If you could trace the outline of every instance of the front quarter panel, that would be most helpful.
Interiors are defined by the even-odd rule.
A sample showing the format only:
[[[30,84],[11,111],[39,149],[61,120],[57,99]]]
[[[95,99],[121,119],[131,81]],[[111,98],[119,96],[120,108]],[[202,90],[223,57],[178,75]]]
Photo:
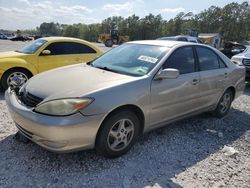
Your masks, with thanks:
[[[126,105],[132,105],[136,106],[140,108],[144,114],[145,118],[145,124],[147,124],[150,111],[150,77],[143,77],[145,78],[134,81],[109,88],[90,94],[89,95],[83,97],[89,97],[94,98],[94,101],[85,109],[81,111],[84,115],[90,115],[106,113],[106,116],[111,112],[117,108]]]
[[[24,59],[18,58],[2,58],[4,59],[0,59],[0,69],[4,70],[5,71],[6,71],[12,68],[19,67],[24,68],[30,71],[33,75],[37,74],[37,70],[35,66],[32,64],[28,62]]]

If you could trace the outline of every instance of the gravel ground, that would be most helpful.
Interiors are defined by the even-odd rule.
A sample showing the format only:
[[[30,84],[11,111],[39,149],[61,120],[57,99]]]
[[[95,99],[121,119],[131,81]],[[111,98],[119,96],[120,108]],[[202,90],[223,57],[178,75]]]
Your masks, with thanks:
[[[94,151],[85,151],[68,154],[55,154],[47,151],[32,143],[25,144],[17,142],[13,137],[16,131],[14,124],[8,113],[2,91],[0,94],[0,187],[113,187],[122,187],[126,188],[135,187],[145,187],[150,188],[169,187],[173,188],[186,187],[246,187],[250,188],[250,84],[248,84],[244,95],[234,101],[231,111],[225,118],[221,119],[214,118],[208,114],[204,114],[174,123],[145,135],[133,148],[128,154],[116,159],[106,159],[97,155]],[[0,43],[0,49],[4,46]]]

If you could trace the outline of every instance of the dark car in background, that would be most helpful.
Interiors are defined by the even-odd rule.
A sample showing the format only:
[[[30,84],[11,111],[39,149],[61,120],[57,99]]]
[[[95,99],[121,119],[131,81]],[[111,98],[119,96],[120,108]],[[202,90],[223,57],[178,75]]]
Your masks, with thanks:
[[[190,36],[182,35],[177,35],[179,36],[164,37],[159,38],[156,40],[164,40],[173,41],[177,41],[190,42],[203,44],[203,43],[199,38]]]
[[[225,43],[224,41],[224,48],[220,51],[224,54],[229,58],[232,58],[233,56],[243,52],[247,47],[248,46],[239,43],[230,41],[226,41]]]

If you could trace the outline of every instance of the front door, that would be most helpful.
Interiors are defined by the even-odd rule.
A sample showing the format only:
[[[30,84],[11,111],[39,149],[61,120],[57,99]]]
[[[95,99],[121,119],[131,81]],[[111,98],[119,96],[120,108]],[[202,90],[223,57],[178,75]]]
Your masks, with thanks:
[[[55,68],[68,65],[81,63],[86,62],[88,62],[92,60],[96,57],[96,51],[90,47],[81,43],[73,42],[54,42],[50,44],[43,50],[48,50],[52,53],[48,55],[46,55],[40,54],[38,58],[39,66],[39,72],[41,72]]]
[[[195,60],[192,46],[187,46],[176,49],[167,60],[161,69],[171,68],[178,69],[180,73],[179,77],[175,79],[152,80],[151,89],[151,115],[150,117],[151,125],[157,125],[162,122],[167,121],[200,109],[200,104],[199,106],[200,98],[200,94],[199,87],[200,77],[199,72],[196,71]]]

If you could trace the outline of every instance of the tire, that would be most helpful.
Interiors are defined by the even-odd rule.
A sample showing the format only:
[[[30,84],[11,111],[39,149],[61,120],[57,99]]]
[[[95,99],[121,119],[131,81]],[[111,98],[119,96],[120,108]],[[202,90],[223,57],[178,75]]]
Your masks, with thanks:
[[[118,157],[124,154],[129,151],[136,141],[138,137],[140,128],[140,122],[138,118],[133,112],[126,110],[124,111],[120,111],[114,114],[113,114],[104,121],[98,133],[96,142],[96,146],[95,148],[97,152],[98,153],[105,157],[109,158],[113,158]]]
[[[109,39],[105,41],[105,46],[108,47],[112,47],[113,45],[113,41],[110,39]]]
[[[1,80],[1,85],[4,91],[5,90],[10,86],[13,87],[19,87],[25,83],[28,79],[32,77],[31,73],[28,71],[24,69],[16,68],[17,69],[13,69],[6,71],[8,72],[5,72]],[[13,80],[17,79],[15,83],[17,83],[12,85],[11,85],[10,81],[12,77]],[[16,77],[16,78],[13,77],[17,76]],[[18,80],[19,77],[19,82]],[[12,83],[14,83],[13,81]]]
[[[231,104],[233,100],[233,94],[231,90],[229,89],[225,91],[220,100],[219,103],[218,102],[216,109],[211,113],[216,117],[221,118],[227,115],[229,110],[230,110]]]

